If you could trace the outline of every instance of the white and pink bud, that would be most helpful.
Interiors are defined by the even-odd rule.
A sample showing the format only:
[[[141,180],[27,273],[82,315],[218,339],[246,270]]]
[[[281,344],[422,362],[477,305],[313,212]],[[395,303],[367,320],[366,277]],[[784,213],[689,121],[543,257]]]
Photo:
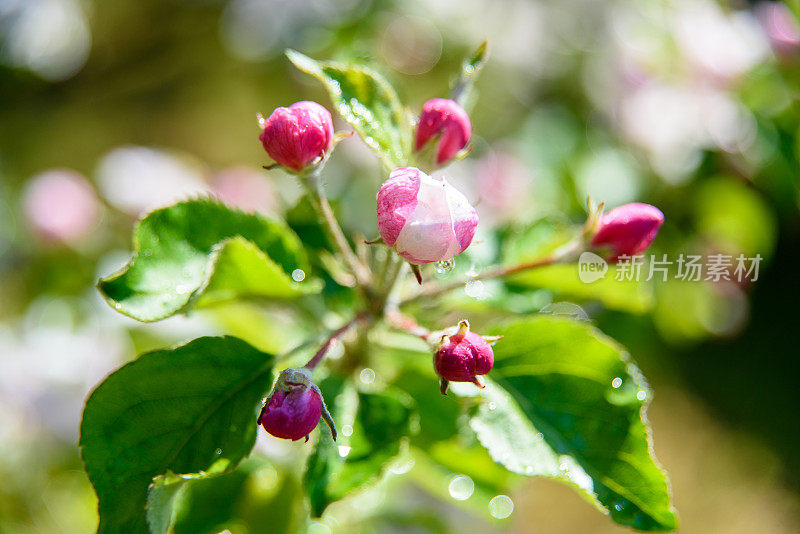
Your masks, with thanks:
[[[401,167],[392,171],[377,193],[377,215],[380,234],[385,244],[393,248],[405,259],[416,266],[449,259],[461,253],[471,244],[478,221],[478,214],[465,196],[443,178],[436,179],[413,167]]]
[[[430,142],[439,142],[435,149],[435,155],[432,167],[443,166],[452,160],[469,142],[471,135],[471,125],[469,117],[465,110],[453,100],[437,98],[427,101],[423,106],[416,132],[415,150],[419,152]]]
[[[270,157],[284,167],[292,171],[300,172],[310,165],[316,164],[324,159],[331,147],[334,135],[331,113],[318,103],[307,101],[301,101],[286,107],[277,107],[264,123],[263,130],[259,138]]]
[[[612,209],[602,215],[597,225],[591,242],[592,246],[609,248],[611,252],[609,260],[613,261],[623,255],[633,256],[642,252],[652,243],[664,221],[664,214],[657,208],[651,205],[642,203],[630,203]]]

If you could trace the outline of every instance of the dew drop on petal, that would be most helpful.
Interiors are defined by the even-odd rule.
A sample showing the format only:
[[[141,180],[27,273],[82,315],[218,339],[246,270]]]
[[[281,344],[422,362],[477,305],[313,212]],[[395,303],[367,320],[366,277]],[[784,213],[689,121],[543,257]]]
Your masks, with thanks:
[[[217,455],[221,455],[222,454],[222,450],[221,448],[217,448],[215,451],[216,456]]]
[[[455,261],[454,257],[449,259],[436,262],[435,269],[438,274],[446,274],[453,270],[455,265]]]
[[[299,282],[303,281],[305,278],[305,272],[301,269],[296,269],[292,271],[291,276],[294,281]]]
[[[465,475],[457,475],[452,478],[448,488],[449,493],[451,497],[457,500],[467,500],[473,493],[475,488],[473,480],[469,477]]]
[[[612,381],[612,387],[616,389],[620,388],[622,385],[622,378],[618,377],[615,377]]]
[[[340,457],[344,458],[348,456],[351,450],[350,446],[349,446],[342,445],[338,446],[338,453]]]
[[[496,408],[496,403],[492,402],[491,401],[488,405],[488,409],[491,410],[495,410]]]
[[[508,518],[512,514],[514,507],[513,501],[507,495],[497,495],[489,501],[489,511],[493,518],[502,519]]]
[[[647,393],[643,390],[638,391],[636,397],[639,401],[644,401],[647,397]]]
[[[343,435],[347,437],[351,436],[353,433],[353,427],[349,425],[344,425],[341,430],[342,435]]]

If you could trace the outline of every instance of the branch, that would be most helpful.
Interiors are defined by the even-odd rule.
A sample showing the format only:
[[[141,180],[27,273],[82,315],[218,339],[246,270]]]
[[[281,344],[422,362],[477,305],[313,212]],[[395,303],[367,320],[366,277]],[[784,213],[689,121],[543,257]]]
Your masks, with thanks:
[[[385,314],[386,321],[396,328],[404,331],[410,334],[420,338],[427,342],[430,335],[431,331],[420,325],[411,317],[403,314],[396,310],[387,310]]]
[[[499,266],[479,274],[473,277],[443,285],[433,287],[422,291],[416,295],[408,298],[400,302],[400,306],[414,302],[422,298],[433,297],[461,288],[470,282],[475,281],[508,276],[524,271],[552,264],[567,258],[582,248],[583,239],[574,239],[545,258],[512,266]]]
[[[330,335],[327,340],[312,358],[303,366],[311,371],[321,362],[335,341],[346,332],[356,323],[365,319],[366,315],[363,313],[359,313],[349,321]]]
[[[318,213],[320,221],[326,232],[331,243],[342,256],[356,280],[357,285],[363,288],[371,283],[371,278],[369,270],[358,258],[350,246],[340,226],[326,197],[322,192],[320,180],[317,174],[308,175],[307,180],[301,180],[306,189],[313,208]]]

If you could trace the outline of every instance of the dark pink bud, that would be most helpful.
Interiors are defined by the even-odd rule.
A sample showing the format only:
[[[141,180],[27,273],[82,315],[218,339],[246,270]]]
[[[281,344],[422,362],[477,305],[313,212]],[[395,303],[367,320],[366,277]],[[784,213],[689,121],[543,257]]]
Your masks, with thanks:
[[[331,115],[324,107],[314,102],[302,101],[287,107],[276,108],[265,122],[263,131],[259,137],[270,157],[282,166],[295,171],[300,171],[323,158],[330,148],[334,132]]]
[[[466,111],[453,100],[445,99],[431,99],[424,104],[417,128],[415,150],[420,151],[434,136],[441,135],[435,159],[437,167],[448,162],[461,150],[467,145],[471,136],[471,123]]]
[[[488,373],[492,368],[494,361],[494,354],[489,342],[483,337],[469,330],[469,325],[467,321],[460,321],[458,332],[451,336],[443,336],[439,346],[434,355],[434,366],[437,373],[441,378],[441,387],[442,393],[446,393],[448,382],[472,382],[480,387],[484,387],[477,377]]]
[[[298,440],[305,437],[307,442],[309,435],[316,427],[322,415],[330,428],[335,441],[336,431],[318,387],[311,380],[309,370],[304,368],[298,369],[289,368],[283,371],[278,378],[274,391],[260,413],[258,422],[267,432],[276,437],[284,439]]]
[[[592,245],[596,247],[607,247],[611,249],[612,255],[609,259],[613,261],[622,255],[632,256],[641,253],[651,244],[664,221],[664,215],[659,209],[651,205],[642,203],[630,203],[612,209],[601,216],[592,240]]]

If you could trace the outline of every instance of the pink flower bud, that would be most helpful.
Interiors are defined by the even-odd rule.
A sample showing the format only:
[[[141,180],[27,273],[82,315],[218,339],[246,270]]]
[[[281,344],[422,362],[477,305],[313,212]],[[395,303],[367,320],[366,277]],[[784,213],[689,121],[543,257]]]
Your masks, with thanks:
[[[466,146],[470,139],[471,133],[471,123],[466,111],[453,100],[436,98],[428,101],[424,104],[417,129],[415,149],[419,151],[433,138],[437,135],[441,136],[437,150],[435,162],[438,167],[449,161],[461,150]]]
[[[74,171],[66,169],[52,169],[33,177],[28,183],[24,192],[23,206],[26,217],[37,233],[50,240],[71,243],[78,241],[92,232],[100,217],[100,205],[95,192],[90,183],[81,175]]]
[[[287,108],[279,106],[265,122],[263,131],[259,137],[270,157],[282,166],[295,171],[300,171],[323,158],[330,148],[334,132],[330,112],[316,102],[300,101]]]
[[[382,239],[389,247],[394,247],[401,256],[413,264],[419,265],[449,259],[461,253],[471,244],[478,221],[478,215],[465,196],[443,179],[434,179],[415,167],[402,167],[392,171],[377,193],[377,217]]]
[[[775,52],[780,55],[787,56],[794,54],[800,47],[800,25],[789,7],[781,3],[763,2],[756,6],[756,14]]]
[[[451,336],[443,336],[434,355],[434,367],[442,382],[441,387],[442,393],[446,392],[448,382],[472,382],[480,387],[484,387],[477,377],[489,373],[495,360],[492,348],[485,338],[469,330],[469,323],[465,321],[460,321],[458,332]]]
[[[258,423],[273,436],[284,439],[298,440],[305,437],[308,442],[308,435],[315,429],[322,415],[330,427],[334,440],[336,439],[336,431],[318,387],[311,381],[310,371],[304,368],[298,369],[289,368],[283,371],[279,377],[274,390],[272,394],[259,415]]]
[[[622,255],[633,256],[645,250],[655,238],[660,227],[664,221],[664,215],[659,209],[651,205],[642,203],[630,203],[612,209],[602,215],[598,224],[591,244],[596,247],[609,247],[612,251],[611,261],[615,260]]]

